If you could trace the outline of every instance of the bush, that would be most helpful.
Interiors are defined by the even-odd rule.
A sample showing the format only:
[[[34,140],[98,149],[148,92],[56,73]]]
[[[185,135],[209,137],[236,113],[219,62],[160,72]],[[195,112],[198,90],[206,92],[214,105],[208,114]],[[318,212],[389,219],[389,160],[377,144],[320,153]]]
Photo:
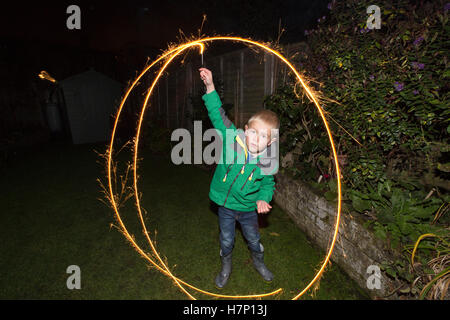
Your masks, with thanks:
[[[406,169],[420,177],[427,172],[442,178],[448,179],[448,161],[444,158],[450,150],[448,136],[450,129],[448,79],[450,73],[447,60],[448,32],[448,14],[442,2],[436,2],[417,9],[406,1],[400,1],[394,8],[388,0],[378,3],[382,12],[382,26],[380,30],[369,30],[364,26],[367,18],[366,9],[371,3],[365,1],[350,1],[329,4],[330,16],[321,18],[316,30],[308,31],[308,51],[300,53],[295,60],[309,78],[314,76],[321,85],[319,89],[325,97],[329,97],[336,102],[322,105],[326,111],[340,126],[333,121],[329,121],[335,135],[341,153],[347,155],[349,165],[345,174],[354,188],[365,189],[365,181],[383,182],[388,174],[398,173]],[[268,99],[268,106],[281,114],[283,129],[286,133],[281,151],[286,153],[294,149],[299,142],[307,153],[318,151],[329,157],[329,144],[315,110],[311,111],[311,104],[304,105],[294,94],[292,84]],[[303,137],[309,128],[312,138]],[[448,183],[442,182],[440,186],[448,189]],[[350,134],[343,132],[343,126]],[[300,154],[301,161],[306,157]]]
[[[330,14],[319,19],[317,29],[304,31],[308,36],[306,49],[291,60],[305,76],[311,87],[320,93],[320,100],[332,132],[338,152],[346,161],[342,168],[344,196],[356,211],[370,217],[375,233],[395,247],[409,244],[425,232],[437,232],[448,224],[448,220],[440,219],[441,226],[434,224],[438,208],[448,211],[450,166],[449,155],[450,120],[448,50],[449,44],[448,5],[441,1],[428,2],[419,8],[409,1],[398,1],[394,4],[384,0],[377,2],[381,10],[381,29],[368,30],[366,8],[373,3],[367,1],[347,0],[329,3]],[[334,176],[330,145],[323,124],[315,107],[310,101],[304,101],[295,93],[296,79],[292,76],[289,85],[280,88],[265,100],[267,107],[278,113],[281,121],[280,153],[284,160],[293,159],[288,169],[305,181],[315,182],[320,175]],[[431,188],[433,197],[426,197]]]

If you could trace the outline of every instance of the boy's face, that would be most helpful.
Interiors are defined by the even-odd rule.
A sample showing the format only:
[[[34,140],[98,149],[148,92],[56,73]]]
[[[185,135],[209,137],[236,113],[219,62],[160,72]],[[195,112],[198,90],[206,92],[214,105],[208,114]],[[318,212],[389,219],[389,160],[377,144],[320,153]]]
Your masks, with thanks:
[[[253,120],[249,125],[245,125],[246,140],[246,144],[248,149],[251,153],[259,153],[263,151],[269,145],[277,139],[275,138],[271,139],[271,129],[273,128],[262,121],[258,120]]]

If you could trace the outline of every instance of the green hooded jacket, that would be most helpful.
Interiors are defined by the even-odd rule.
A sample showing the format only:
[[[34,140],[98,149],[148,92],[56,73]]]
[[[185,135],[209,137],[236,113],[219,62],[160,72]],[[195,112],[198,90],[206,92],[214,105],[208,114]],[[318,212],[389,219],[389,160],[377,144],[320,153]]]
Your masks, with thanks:
[[[214,127],[218,131],[222,141],[222,153],[211,182],[209,195],[210,199],[219,205],[231,209],[239,211],[252,211],[256,209],[258,200],[262,200],[269,203],[272,199],[275,188],[275,183],[273,175],[277,173],[278,169],[278,154],[276,154],[276,147],[277,143],[272,143],[266,148],[264,152],[256,157],[249,160],[247,147],[245,141],[245,135],[244,130],[236,128],[226,115],[219,96],[215,90],[210,93],[203,95],[202,98],[207,108],[209,117]]]

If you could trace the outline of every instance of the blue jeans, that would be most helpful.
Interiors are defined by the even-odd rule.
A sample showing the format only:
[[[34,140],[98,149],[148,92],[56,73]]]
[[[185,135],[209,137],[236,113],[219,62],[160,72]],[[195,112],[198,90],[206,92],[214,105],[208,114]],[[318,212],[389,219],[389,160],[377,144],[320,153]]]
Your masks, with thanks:
[[[222,206],[219,206],[218,212],[220,232],[220,243],[221,255],[224,256],[228,255],[233,250],[235,237],[235,224],[237,220],[239,222],[244,236],[248,243],[248,246],[251,251],[258,252],[263,252],[264,248],[260,243],[260,238],[257,213],[256,210],[246,212],[233,210]]]

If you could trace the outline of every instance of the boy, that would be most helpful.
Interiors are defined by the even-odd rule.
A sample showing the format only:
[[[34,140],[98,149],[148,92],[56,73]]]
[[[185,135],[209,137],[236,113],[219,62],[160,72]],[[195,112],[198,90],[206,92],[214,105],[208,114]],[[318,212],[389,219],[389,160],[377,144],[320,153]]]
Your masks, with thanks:
[[[273,176],[278,171],[278,162],[275,143],[279,127],[279,119],[273,111],[263,110],[251,117],[245,127],[245,131],[236,128],[225,114],[219,96],[214,87],[211,71],[205,68],[199,68],[200,76],[206,87],[206,93],[203,97],[209,116],[214,127],[221,133],[223,144],[222,160],[217,166],[211,183],[209,196],[211,200],[219,205],[218,212],[220,232],[220,255],[222,263],[222,269],[215,279],[215,283],[218,288],[223,288],[228,280],[232,269],[231,258],[235,236],[235,221],[239,221],[242,231],[252,255],[253,265],[265,281],[273,281],[273,275],[264,264],[264,248],[260,242],[257,213],[264,214],[270,211],[272,207],[268,204],[272,199],[275,184]]]

